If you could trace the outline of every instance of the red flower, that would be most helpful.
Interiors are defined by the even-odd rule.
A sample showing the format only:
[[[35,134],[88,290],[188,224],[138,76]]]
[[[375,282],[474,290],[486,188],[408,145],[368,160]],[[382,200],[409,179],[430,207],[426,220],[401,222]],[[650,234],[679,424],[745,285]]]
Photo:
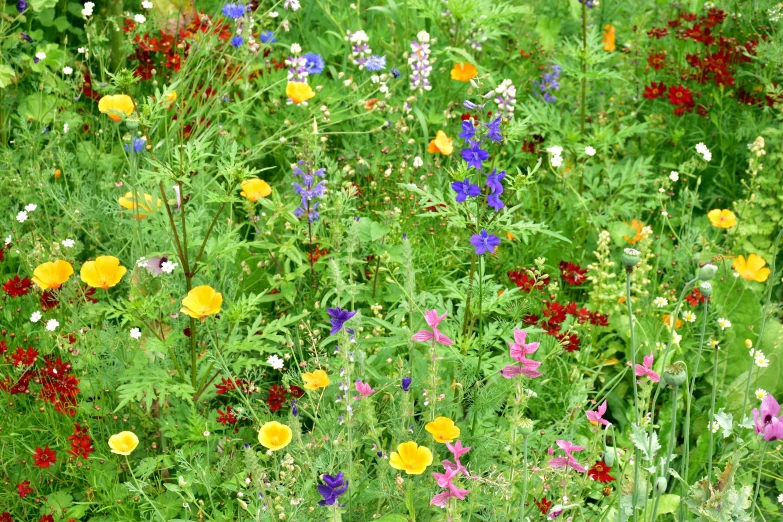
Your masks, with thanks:
[[[296,385],[292,385],[288,388],[290,393],[294,398],[298,398],[304,395],[304,390]]]
[[[545,302],[545,307],[542,311],[542,315],[547,318],[551,322],[556,324],[560,324],[564,322],[566,318],[566,308],[561,304],[555,301],[550,302]]]
[[[38,351],[31,347],[28,347],[26,351],[23,347],[18,347],[17,349],[11,356],[14,361],[14,366],[32,366],[37,361]]]
[[[4,354],[6,353],[8,349],[8,345],[5,339],[1,339],[3,340],[0,340],[0,355]],[[2,522],[1,519],[0,522]]]
[[[281,409],[287,397],[288,392],[285,388],[275,384],[271,386],[268,392],[269,394],[266,402],[270,409],[270,411],[275,412]]]
[[[525,269],[512,271],[507,272],[509,279],[525,292],[530,293],[533,289],[540,290],[550,283],[550,276],[546,274],[540,274],[534,269]]]
[[[56,462],[56,452],[50,449],[48,445],[43,449],[39,447],[36,449],[33,455],[34,461],[34,465],[42,469],[48,469],[52,464]]]
[[[535,503],[541,513],[545,515],[548,513],[550,508],[552,504],[552,502],[547,500],[544,496],[540,501],[535,501]]]
[[[644,97],[650,100],[654,100],[660,97],[665,96],[666,90],[666,86],[661,81],[657,84],[653,81],[649,86],[645,87],[645,90],[643,94]]]
[[[663,27],[653,28],[647,32],[648,37],[660,39],[663,38],[669,34],[668,28]]]
[[[662,69],[665,65],[666,54],[663,52],[659,52],[657,53],[651,53],[648,57],[648,63],[650,67],[657,71],[658,70]]]
[[[681,84],[677,86],[669,87],[668,95],[670,103],[674,105],[681,106],[685,106],[693,104],[692,92],[686,87]]]
[[[566,307],[566,313],[575,317],[580,324],[587,322],[590,317],[590,313],[585,307],[577,308],[577,304],[571,301]]]
[[[706,298],[700,291],[698,288],[693,288],[690,294],[685,297],[685,299],[691,306],[695,307],[704,302]]]
[[[54,522],[54,519],[52,515],[44,515],[39,518],[39,522]]]
[[[0,522],[14,522],[12,515],[8,512],[4,512],[0,513]],[[0,259],[1,261],[1,256]]]
[[[554,336],[558,341],[564,350],[570,353],[579,350],[581,341],[577,335],[573,333],[569,334],[559,334]]]
[[[583,284],[587,279],[585,275],[588,270],[582,268],[577,264],[564,261],[560,261],[559,266],[561,273],[561,279],[570,285],[579,286]]]
[[[225,426],[227,424],[232,424],[237,423],[239,419],[235,417],[231,406],[227,406],[225,413],[219,409],[217,411],[218,413],[217,422]]]
[[[30,487],[30,481],[25,480],[17,485],[17,490],[20,498],[24,498],[35,491]]]
[[[588,475],[591,479],[599,481],[601,483],[606,483],[617,480],[609,474],[611,467],[607,465],[602,461],[599,461],[591,467],[588,471]]]
[[[3,290],[11,297],[18,297],[23,296],[29,293],[33,283],[26,275],[23,279],[20,279],[18,275],[13,276],[15,277],[9,279],[6,283],[2,285]]]
[[[71,441],[71,449],[67,452],[74,458],[80,457],[86,459],[88,458],[90,453],[94,452],[93,442],[91,437],[88,432],[89,428],[88,426],[81,426],[79,423],[75,423],[74,427],[74,431],[72,435],[67,438]]]
[[[58,289],[48,289],[41,293],[39,300],[42,310],[45,311],[56,307],[59,303]]]
[[[602,314],[599,312],[590,312],[590,316],[589,320],[592,325],[599,326],[609,326],[608,319],[608,314]]]
[[[243,393],[248,394],[252,392],[252,384],[243,379],[231,379],[221,378],[221,384],[214,384],[217,389],[216,394],[219,395],[225,394],[236,389],[240,389]]]
[[[528,326],[537,324],[540,319],[541,318],[537,315],[533,314],[527,314],[522,318],[523,324],[528,325]]]

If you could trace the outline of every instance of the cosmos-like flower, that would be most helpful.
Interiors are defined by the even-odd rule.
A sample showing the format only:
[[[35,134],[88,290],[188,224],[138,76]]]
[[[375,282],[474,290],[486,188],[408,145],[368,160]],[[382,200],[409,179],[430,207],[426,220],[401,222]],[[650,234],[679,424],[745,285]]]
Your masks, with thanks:
[[[35,451],[32,456],[34,460],[34,465],[41,469],[47,469],[56,462],[56,452],[50,449],[47,444],[44,448],[37,447]]]
[[[389,463],[393,468],[404,471],[410,475],[417,475],[423,473],[428,466],[432,464],[433,458],[432,452],[427,448],[419,445],[413,441],[398,444],[397,451],[391,453]]]
[[[308,75],[313,75],[322,73],[325,67],[325,63],[323,59],[319,54],[313,53],[307,53],[304,55],[305,63],[305,68]]]
[[[28,294],[34,282],[26,276],[21,280],[17,274],[13,278],[9,278],[2,286],[4,292],[11,297],[20,297]]]
[[[581,473],[588,471],[579,463],[578,463],[571,453],[576,452],[583,451],[585,448],[581,446],[575,446],[572,442],[564,440],[557,440],[556,443],[565,452],[565,457],[557,457],[550,460],[549,465],[555,468],[571,468]]]
[[[80,276],[81,280],[91,287],[104,289],[104,290],[117,285],[127,271],[125,267],[120,264],[120,260],[113,256],[99,256],[93,261],[88,261],[83,264],[80,270]]]
[[[652,382],[660,382],[660,377],[656,372],[652,370],[652,366],[654,361],[654,357],[652,352],[648,356],[643,357],[643,365],[636,364],[635,369],[635,373],[637,377],[647,376]]]
[[[593,465],[588,471],[588,476],[592,479],[597,481],[601,483],[606,483],[617,480],[616,478],[610,475],[611,469],[613,469],[609,466],[602,460]]]
[[[460,436],[460,428],[455,425],[454,421],[446,417],[440,416],[425,426],[425,430],[433,436],[434,440],[440,443],[451,443]]]
[[[36,267],[32,281],[38,285],[43,290],[60,288],[61,285],[66,282],[73,273],[73,268],[71,264],[63,260],[58,260],[53,262],[46,262]]]
[[[217,292],[210,286],[205,285],[195,287],[189,291],[187,296],[182,300],[183,308],[179,311],[193,318],[202,319],[208,316],[216,314],[220,311],[223,299],[222,294]]]
[[[469,179],[466,178],[462,181],[454,181],[451,185],[452,190],[456,191],[456,202],[461,203],[465,201],[469,197],[476,197],[481,193],[481,189],[476,185],[471,183]]]
[[[606,426],[610,426],[612,424],[603,417],[607,410],[607,402],[605,399],[604,402],[600,405],[596,411],[589,410],[585,412],[586,417],[590,423],[597,426],[599,423]]]
[[[287,446],[292,441],[292,431],[290,427],[275,421],[271,421],[266,423],[260,428],[258,438],[260,444],[271,451],[277,451]]]
[[[223,15],[231,19],[237,19],[245,15],[247,9],[244,4],[236,3],[228,3],[223,6],[222,11]]]
[[[129,456],[139,444],[139,440],[135,433],[128,431],[123,431],[110,437],[108,443],[112,453]]]
[[[461,154],[462,158],[466,161],[469,167],[480,169],[482,168],[482,162],[487,160],[489,157],[488,151],[481,149],[481,145],[479,141],[471,141],[468,148],[462,149]]]

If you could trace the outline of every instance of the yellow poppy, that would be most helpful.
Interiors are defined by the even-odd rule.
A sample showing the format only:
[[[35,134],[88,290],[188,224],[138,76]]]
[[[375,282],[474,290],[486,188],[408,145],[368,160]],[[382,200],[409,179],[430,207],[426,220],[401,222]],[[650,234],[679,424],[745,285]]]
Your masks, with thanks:
[[[311,87],[307,84],[302,82],[288,82],[286,89],[286,94],[295,104],[299,104],[308,100],[314,97],[315,93]]]
[[[106,114],[117,123],[134,112],[134,103],[130,96],[122,94],[120,95],[110,95],[102,97],[99,102],[99,111]]]
[[[737,223],[736,215],[730,210],[726,209],[712,209],[707,215],[712,225],[717,228],[727,229],[734,227]]]
[[[253,178],[248,180],[242,181],[241,186],[242,190],[240,194],[244,197],[253,202],[257,202],[260,199],[268,197],[271,194],[272,190],[267,182],[258,178]]]
[[[58,260],[54,262],[46,262],[38,266],[34,271],[33,281],[43,290],[58,288],[65,282],[66,282],[73,273],[73,268],[71,264],[63,260]]]
[[[451,71],[451,79],[456,81],[467,82],[476,77],[478,74],[477,68],[473,64],[467,63],[455,63]]]
[[[672,319],[670,315],[668,314],[664,314],[662,320],[663,323],[668,326],[671,327],[672,323]],[[675,325],[675,329],[677,329],[681,328],[684,324],[684,323],[681,319],[677,319]]]
[[[408,474],[417,475],[423,473],[428,466],[432,464],[433,458],[432,452],[426,447],[420,446],[413,441],[398,444],[397,451],[391,453],[389,462],[392,467],[399,470],[403,470]]]
[[[765,267],[766,261],[758,255],[751,253],[747,259],[742,255],[737,256],[734,260],[732,265],[734,269],[743,279],[751,281],[764,282],[767,280],[770,274],[770,269]]]
[[[292,431],[290,427],[276,421],[272,421],[264,424],[259,431],[258,439],[260,444],[269,450],[276,451],[285,447],[292,441]]]
[[[139,203],[135,194],[131,192],[127,192],[124,196],[119,198],[118,201],[119,205],[124,208],[133,211],[133,218],[143,219],[156,210],[153,206],[153,196],[149,194],[143,194],[144,201]],[[157,203],[157,207],[160,207],[161,202],[158,198]],[[139,212],[137,217],[136,211]],[[141,211],[147,212],[142,214]]]
[[[437,418],[425,426],[426,431],[431,434],[436,441],[442,443],[451,443],[460,436],[460,430],[451,419],[442,416]]]
[[[631,226],[636,231],[635,236],[631,238],[627,236],[623,236],[623,239],[627,241],[630,244],[635,244],[642,239],[643,239],[647,236],[643,232],[645,225],[640,221],[636,219],[632,219],[631,223],[625,223]]]
[[[318,369],[313,372],[307,372],[301,375],[304,382],[304,388],[311,390],[315,390],[327,387],[330,383],[327,373],[323,369]]]
[[[179,311],[193,318],[203,318],[220,312],[222,301],[222,294],[217,292],[211,287],[207,285],[193,287],[182,301],[184,307]]]
[[[604,26],[602,43],[605,51],[610,52],[614,52],[616,49],[616,34],[615,27],[609,24]]]
[[[126,268],[120,264],[120,260],[113,256],[99,256],[93,261],[88,261],[83,264],[80,271],[80,276],[81,280],[91,287],[98,288],[107,289],[118,284],[126,272]]]
[[[123,431],[110,437],[108,443],[112,453],[123,455],[130,455],[139,444],[139,439],[133,432],[127,431]]]
[[[166,103],[171,104],[175,101],[177,100],[178,96],[176,91],[170,91],[165,97],[165,101]]]
[[[447,156],[452,154],[453,150],[453,144],[452,139],[447,136],[442,130],[438,130],[436,134],[436,138],[429,143],[428,152],[433,153],[439,153]]]

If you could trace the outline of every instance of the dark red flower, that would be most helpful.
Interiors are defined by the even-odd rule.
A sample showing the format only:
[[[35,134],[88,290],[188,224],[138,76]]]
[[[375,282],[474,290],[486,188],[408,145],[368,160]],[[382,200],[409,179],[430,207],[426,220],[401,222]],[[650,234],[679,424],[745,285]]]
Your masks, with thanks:
[[[571,301],[566,307],[566,313],[573,316],[581,324],[583,324],[589,320],[590,316],[590,312],[585,308],[577,308],[577,304]]]
[[[677,106],[684,106],[692,104],[693,100],[691,90],[681,84],[677,86],[673,86],[669,87],[668,95],[670,103]]]
[[[11,357],[14,361],[14,366],[32,366],[37,361],[38,351],[32,347],[28,347],[26,350],[22,347],[18,347],[16,351],[12,353]]]
[[[74,427],[74,431],[72,435],[67,438],[71,443],[71,449],[67,452],[74,458],[82,457],[81,458],[87,459],[94,450],[93,441],[88,432],[90,428],[86,425],[82,427],[79,423],[75,423]]]
[[[653,82],[648,86],[646,86],[643,95],[646,99],[653,100],[666,95],[666,87],[663,82],[657,83]]]
[[[44,515],[39,518],[39,522],[54,522],[54,519],[52,515],[47,515]]]
[[[552,504],[552,502],[547,500],[544,496],[540,501],[536,500],[535,503],[541,513],[545,515],[548,513],[550,508]]]
[[[608,314],[602,314],[599,312],[590,312],[589,320],[592,325],[599,326],[609,326],[608,319]]]
[[[11,297],[18,297],[23,296],[29,293],[33,283],[26,275],[23,279],[20,279],[18,275],[15,276],[2,285],[2,289]]]
[[[54,308],[59,305],[59,300],[58,289],[47,289],[41,294],[39,299],[42,311],[46,311],[50,309]]]
[[[12,515],[8,512],[4,512],[0,513],[0,522],[14,522]],[[2,259],[0,256],[0,260]]]
[[[588,471],[588,475],[591,479],[596,480],[601,483],[606,483],[617,480],[609,474],[612,468],[606,464],[602,461],[599,461],[591,467]]]
[[[542,315],[547,318],[551,322],[556,324],[560,324],[564,322],[566,318],[566,308],[561,304],[555,301],[545,302],[545,307],[542,311]]]
[[[227,424],[232,424],[237,423],[239,419],[235,416],[230,405],[227,407],[225,412],[219,409],[217,411],[218,413],[217,422],[225,426]]]
[[[0,355],[1,355],[6,353],[8,349],[8,345],[6,340],[5,339],[1,339],[3,340],[0,340]]]
[[[294,398],[298,398],[304,395],[304,390],[296,385],[292,385],[288,388],[290,393]]]
[[[582,268],[577,264],[571,262],[562,261],[558,264],[561,272],[561,279],[570,285],[579,286],[583,284],[587,279],[585,275],[588,270]]]
[[[685,299],[691,306],[695,307],[704,302],[706,298],[700,291],[698,288],[693,288],[690,294],[685,297]]]
[[[52,464],[56,462],[56,452],[50,449],[47,444],[44,449],[37,447],[33,455],[34,465],[42,469],[48,469]]]
[[[534,325],[538,323],[541,317],[535,314],[527,314],[522,318],[523,324],[530,326],[530,325]]]
[[[239,389],[247,394],[251,393],[252,385],[253,384],[243,379],[231,379],[221,378],[221,383],[214,385],[217,389],[216,394],[219,395],[225,394],[236,389]]]
[[[17,490],[20,498],[24,498],[35,491],[30,487],[30,481],[26,480],[17,485]]]
[[[550,276],[546,274],[540,274],[536,269],[532,269],[522,268],[524,269],[511,271],[507,272],[509,279],[525,292],[529,293],[533,290],[541,290],[550,283]]]
[[[287,397],[288,392],[285,388],[280,386],[274,383],[268,391],[268,397],[266,402],[270,409],[270,411],[275,412],[281,409]]]
[[[668,28],[663,27],[659,27],[657,28],[653,28],[647,32],[648,37],[660,39],[663,38],[669,34]]]
[[[661,69],[665,66],[666,54],[663,52],[659,52],[655,53],[651,53],[648,57],[648,63],[650,67],[657,71]]]
[[[581,341],[575,333],[567,334],[558,334],[554,336],[558,341],[564,350],[570,353],[579,350]]]

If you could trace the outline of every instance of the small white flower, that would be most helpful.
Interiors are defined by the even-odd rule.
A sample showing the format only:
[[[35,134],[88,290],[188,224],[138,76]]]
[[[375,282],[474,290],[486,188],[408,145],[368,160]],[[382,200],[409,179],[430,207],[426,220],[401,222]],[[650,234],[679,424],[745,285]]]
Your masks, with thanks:
[[[161,264],[161,270],[166,273],[170,274],[177,268],[178,264],[175,262],[170,261],[166,261]]]
[[[64,123],[63,128],[63,134],[67,134],[69,129],[69,125],[68,123]]]
[[[550,160],[551,165],[554,167],[559,167],[563,164],[563,160],[562,156],[556,155],[557,156],[553,156]]]
[[[38,52],[35,54],[35,58],[36,58],[40,61],[46,59],[46,53],[42,52]]]
[[[702,155],[703,159],[707,162],[711,161],[712,157],[711,153],[705,144],[701,142],[697,144],[695,148],[697,152],[701,155]]]
[[[732,324],[728,319],[723,318],[719,318],[718,320],[718,324],[721,328],[721,330],[725,330],[727,328],[731,328]]]
[[[32,212],[36,210],[37,209],[37,205],[33,203],[31,203],[25,206],[25,210],[28,212]]]
[[[87,52],[87,48],[83,47],[79,47],[77,50],[78,53],[83,54]]]
[[[130,330],[130,336],[132,339],[137,340],[141,338],[142,334],[141,330],[137,327],[135,327]]]
[[[585,154],[590,157],[594,156],[596,153],[596,149],[591,146],[587,146],[585,149]]]
[[[83,7],[81,14],[86,18],[92,16],[93,12],[93,9],[95,5],[93,2],[86,2]]]
[[[16,216],[16,220],[20,223],[24,223],[28,218],[28,213],[25,211],[20,211]]]
[[[60,323],[55,319],[51,319],[47,321],[46,326],[46,330],[49,331],[54,331],[58,328]]]
[[[12,236],[10,235],[8,235],[5,239],[5,244],[6,246],[10,244],[12,240]]]
[[[679,180],[679,173],[676,171],[671,171],[669,178],[671,181],[675,182]]]
[[[423,30],[417,34],[417,39],[422,43],[428,43],[430,40],[430,36],[428,32]]]
[[[660,342],[656,342],[656,349],[658,350],[662,350],[666,348],[666,346],[665,344]]]
[[[561,155],[563,150],[562,146],[551,146],[545,150],[553,156],[559,156]]]
[[[272,11],[268,13],[268,16],[271,18],[277,18],[279,15],[280,14],[276,11]]]
[[[664,297],[656,297],[653,302],[656,306],[656,307],[660,308],[664,307],[668,305],[668,299]]]
[[[146,18],[144,15],[140,14],[136,14],[133,18],[135,22],[139,24],[144,24],[142,23],[146,22]]]
[[[696,314],[691,311],[687,311],[683,313],[683,319],[684,321],[692,323],[696,321]]]
[[[71,75],[73,73],[73,69],[69,66],[65,66],[62,70],[63,74],[67,75]]]
[[[682,336],[675,331],[673,334],[672,342],[677,345],[679,345],[682,339]]]
[[[267,359],[267,363],[271,365],[275,370],[282,370],[284,366],[284,360],[279,357],[275,354],[276,355],[272,355]]]
[[[301,46],[297,43],[293,43],[290,47],[290,50],[292,54],[296,55],[301,54],[302,50]]]
[[[207,430],[206,430],[201,434],[205,437],[209,437],[210,436],[210,432]]]
[[[720,429],[720,425],[716,422],[712,421],[711,423],[710,421],[710,427],[713,433],[718,433],[716,432]]]
[[[147,0],[143,0],[141,4],[143,9],[151,9],[154,7],[153,2]]]
[[[284,5],[283,7],[292,11],[296,11],[300,9],[301,7],[299,0],[285,0]]]
[[[765,368],[769,366],[769,361],[765,356],[760,350],[757,350],[754,357],[754,361],[756,365],[760,368]]]
[[[758,400],[763,400],[768,394],[767,390],[761,389],[760,388],[755,391],[755,396],[756,396]]]
[[[62,246],[66,248],[71,248],[75,245],[75,241],[73,239],[67,238],[61,242]]]
[[[413,167],[417,169],[423,166],[424,163],[422,158],[420,156],[416,156],[413,161]]]
[[[31,322],[36,323],[42,318],[42,314],[40,311],[36,311],[31,315],[30,320]]]
[[[145,267],[147,262],[146,257],[143,256],[136,261],[136,266],[140,268],[144,268]]]
[[[783,493],[782,493],[777,497],[777,501],[782,505],[783,505]]]

